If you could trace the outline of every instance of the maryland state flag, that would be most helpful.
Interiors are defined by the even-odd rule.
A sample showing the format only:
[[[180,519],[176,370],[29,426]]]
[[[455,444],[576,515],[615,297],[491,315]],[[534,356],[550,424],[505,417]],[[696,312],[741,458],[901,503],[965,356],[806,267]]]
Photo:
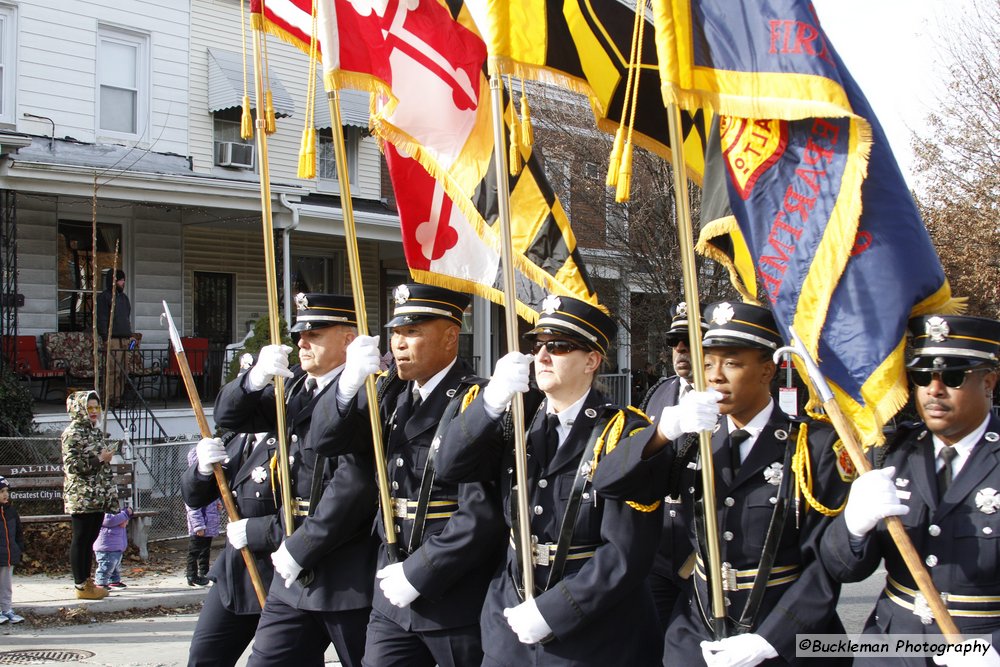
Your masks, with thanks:
[[[719,112],[718,139],[710,142],[706,184],[707,214],[718,218],[703,225],[699,248],[728,264],[743,294],[769,303],[786,338],[791,324],[832,385],[838,401],[867,444],[882,442],[881,426],[902,407],[908,395],[904,371],[905,324],[912,315],[958,310],[939,260],[874,113],[822,31],[811,4],[803,0],[655,0],[663,98],[689,108],[708,106]],[[724,181],[732,218],[720,202],[718,178]]]
[[[360,10],[350,0],[336,0],[319,3],[317,32],[327,88],[356,87],[375,92],[373,131],[382,141],[400,213],[404,250],[414,279],[476,294],[503,304],[503,292],[498,281],[500,244],[497,230],[493,229],[488,195],[493,152],[485,44],[476,32],[457,20],[445,5],[435,1],[391,3]],[[511,179],[512,223],[518,294],[517,313],[534,322],[546,291],[596,302],[566,217],[537,163],[528,154],[529,167]],[[309,52],[312,20],[310,0],[269,1],[261,10],[256,2],[255,26],[278,35]],[[364,38],[346,33],[359,29]]]
[[[464,4],[483,37],[499,72],[550,83],[581,93],[589,98],[598,127],[613,135],[622,123],[633,127],[633,142],[667,159],[671,158],[666,117],[659,101],[659,82],[652,25],[640,20],[644,29],[639,40],[635,9],[617,0],[567,0],[560,2],[541,2],[537,0],[465,0]],[[706,136],[705,112],[697,108],[682,114],[685,160],[693,180],[701,182]],[[627,80],[631,60],[636,63],[636,77],[631,91]],[[634,34],[637,42],[636,58],[630,58]],[[631,101],[626,106],[626,93]]]

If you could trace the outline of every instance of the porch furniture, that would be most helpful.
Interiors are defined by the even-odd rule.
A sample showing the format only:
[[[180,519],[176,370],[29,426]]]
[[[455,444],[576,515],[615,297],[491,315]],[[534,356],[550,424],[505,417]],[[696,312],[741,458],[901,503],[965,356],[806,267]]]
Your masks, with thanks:
[[[4,336],[2,342],[2,352],[7,362],[16,374],[26,379],[30,383],[37,381],[40,385],[40,399],[45,400],[50,392],[49,381],[53,379],[62,379],[65,384],[66,374],[65,369],[45,367],[39,353],[35,336],[29,335],[18,335],[16,336]]]
[[[194,380],[200,387],[200,391],[205,392],[204,381],[208,367],[209,355],[209,339],[202,337],[181,337],[181,343]],[[168,392],[170,384],[169,380],[172,378],[176,380],[174,387],[173,395],[179,394],[182,381],[180,368],[177,362],[176,355],[171,345],[168,363],[163,372],[164,379],[163,390]]]

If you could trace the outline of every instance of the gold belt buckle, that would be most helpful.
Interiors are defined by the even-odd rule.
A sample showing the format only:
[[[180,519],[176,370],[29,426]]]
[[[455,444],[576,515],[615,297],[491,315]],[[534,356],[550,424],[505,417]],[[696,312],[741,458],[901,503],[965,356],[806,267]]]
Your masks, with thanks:
[[[724,591],[737,591],[737,572],[728,561],[721,564],[721,577],[722,587]]]
[[[392,498],[393,508],[393,514],[395,518],[405,519],[407,516],[408,501],[404,498]]]

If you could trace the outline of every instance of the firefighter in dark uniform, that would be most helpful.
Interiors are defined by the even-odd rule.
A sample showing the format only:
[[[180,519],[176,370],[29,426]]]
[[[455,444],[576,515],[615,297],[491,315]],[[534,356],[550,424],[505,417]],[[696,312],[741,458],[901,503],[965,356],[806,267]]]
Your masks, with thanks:
[[[649,583],[656,607],[662,636],[666,631],[670,619],[683,590],[688,586],[691,570],[693,551],[687,538],[688,529],[681,506],[681,496],[664,496],[663,528]],[[693,388],[691,377],[692,371],[690,350],[688,344],[688,310],[685,302],[680,302],[671,309],[671,324],[666,336],[666,344],[670,347],[672,366],[675,374],[661,379],[649,389],[639,406],[639,410],[657,420],[666,407],[677,405],[680,398]],[[708,326],[702,322],[702,331]]]
[[[597,472],[594,486],[612,497],[631,494],[640,500],[681,493],[691,544],[698,554],[691,588],[667,630],[663,659],[665,665],[717,665],[796,664],[796,633],[843,633],[835,610],[840,588],[826,573],[818,557],[819,539],[830,518],[843,506],[851,471],[838,464],[838,441],[831,428],[814,424],[797,424],[776,408],[769,389],[777,368],[770,356],[782,343],[770,311],[755,305],[723,302],[706,308],[710,323],[704,338],[706,392],[690,391],[677,406],[663,409],[655,429],[624,440]],[[711,429],[722,572],[707,574],[721,578],[726,605],[726,637],[714,642],[708,619],[713,618],[705,565],[704,514],[696,432]]]
[[[589,480],[595,465],[599,468],[604,449],[613,447],[620,435],[650,426],[643,414],[613,404],[592,384],[618,331],[614,321],[600,308],[569,297],[548,296],[536,327],[527,334],[535,355],[512,352],[500,359],[488,386],[462,400],[467,405],[445,434],[439,455],[441,476],[454,480],[499,480],[505,516],[506,563],[493,578],[481,617],[486,666],[559,665],[656,665],[660,654],[653,601],[646,582],[653,561],[662,520],[659,502],[646,507],[607,499],[594,493]],[[532,362],[537,385],[545,397],[536,411],[527,413],[528,480],[534,584],[533,596],[524,596],[517,518],[513,442],[508,406],[514,394],[527,391]]]
[[[860,581],[873,573],[884,559],[887,581],[863,632],[887,634],[936,634],[940,642],[940,630],[881,518],[898,515],[962,635],[992,635],[992,648],[963,656],[951,653],[936,659],[938,664],[952,666],[1000,664],[1000,511],[1000,418],[991,412],[1000,355],[1000,321],[970,316],[934,315],[914,318],[908,325],[913,337],[913,357],[909,364],[909,377],[915,387],[915,403],[923,422],[903,427],[883,450],[875,450],[875,469],[859,477],[852,485],[846,510],[830,527],[823,539],[821,555],[828,570],[841,582]],[[930,657],[888,658],[858,657],[855,664],[931,665]]]
[[[322,294],[300,294],[296,296],[297,316],[291,331],[298,344],[300,365],[288,369],[288,346],[270,345],[263,347],[256,364],[242,378],[225,385],[215,405],[215,420],[222,427],[243,431],[258,431],[275,427],[275,394],[271,381],[276,374],[286,377],[288,446],[295,529],[271,556],[275,573],[255,638],[249,665],[323,665],[325,649],[332,643],[343,665],[360,666],[367,620],[370,611],[376,547],[370,528],[377,501],[370,448],[351,445],[343,455],[326,457],[309,448],[308,439],[316,405],[324,394],[333,393],[336,379],[343,369],[347,346],[357,335],[353,299],[345,296]],[[277,461],[268,473],[273,481]]]
[[[270,585],[273,573],[270,555],[280,544],[281,536],[271,484],[270,460],[276,452],[276,439],[272,433],[263,432],[254,434],[230,434],[226,439],[204,438],[198,444],[196,449],[198,460],[182,475],[181,486],[183,501],[190,507],[202,507],[219,500],[219,491],[211,465],[217,462],[222,465],[241,519],[227,523],[227,543],[223,552],[216,560],[207,576],[214,582],[205,600],[191,641],[188,666],[234,666],[253,639],[261,613],[261,608],[240,549],[246,547],[251,551],[265,592]]]
[[[433,444],[447,425],[467,387],[481,381],[466,362],[457,357],[460,328],[470,297],[447,289],[419,284],[404,284],[394,289],[394,316],[388,323],[394,364],[378,381],[378,398],[396,534],[395,554],[390,557],[382,519],[376,523],[383,542],[379,551],[377,580],[363,664],[373,667],[437,665],[443,667],[478,666],[483,658],[478,618],[488,584],[502,554],[502,517],[495,488],[488,484],[455,484],[442,481],[436,473],[438,448]],[[347,366],[339,380],[336,395],[332,391],[319,402],[313,436],[316,451],[335,456],[352,443],[348,434],[362,434],[367,450],[372,451],[367,395],[362,390],[365,379],[379,368],[378,338],[361,336],[348,350]]]

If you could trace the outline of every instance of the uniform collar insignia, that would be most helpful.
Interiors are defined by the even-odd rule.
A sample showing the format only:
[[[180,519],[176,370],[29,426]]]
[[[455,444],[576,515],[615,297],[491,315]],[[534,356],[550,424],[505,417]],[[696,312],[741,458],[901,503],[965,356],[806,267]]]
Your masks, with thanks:
[[[978,509],[985,514],[995,514],[1000,506],[1000,494],[994,489],[990,487],[986,487],[981,489],[976,493],[975,502]]]

